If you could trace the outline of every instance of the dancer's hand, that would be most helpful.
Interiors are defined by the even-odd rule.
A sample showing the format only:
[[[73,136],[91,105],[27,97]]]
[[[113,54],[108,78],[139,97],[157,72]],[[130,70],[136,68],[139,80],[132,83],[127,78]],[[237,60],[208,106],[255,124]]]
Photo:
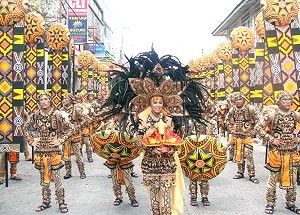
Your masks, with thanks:
[[[61,145],[61,143],[58,139],[54,139],[51,143],[50,141],[50,145],[53,146],[57,146]]]
[[[160,148],[156,148],[152,151],[155,153],[159,155],[163,154],[162,153]]]
[[[169,147],[170,149],[171,150],[167,153],[170,155],[172,155],[174,152],[174,148],[173,147]]]
[[[144,135],[147,136],[149,136],[153,134],[156,129],[157,128],[149,128],[145,133]]]
[[[251,137],[252,137],[256,134],[254,130],[251,130],[248,132]]]
[[[34,138],[32,143],[30,145],[34,147],[40,146],[39,145],[39,138]]]
[[[281,145],[281,141],[282,140],[278,139],[275,138],[272,143],[272,144],[276,146],[280,146]]]

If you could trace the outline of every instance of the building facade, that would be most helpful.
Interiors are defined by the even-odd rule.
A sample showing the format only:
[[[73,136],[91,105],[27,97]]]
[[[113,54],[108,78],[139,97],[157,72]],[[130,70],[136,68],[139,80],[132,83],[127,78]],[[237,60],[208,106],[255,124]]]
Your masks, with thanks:
[[[104,0],[89,0],[88,13],[88,45],[84,48],[91,51],[98,59],[105,60],[109,60],[114,59],[114,55],[113,51],[111,47],[113,31],[109,25],[109,20],[106,20],[106,12],[107,14],[109,9],[106,5]]]
[[[244,26],[248,27],[254,31],[255,33],[255,21],[256,17],[261,10],[261,4],[259,0],[242,0],[232,11],[215,29],[211,34],[214,36],[224,36],[228,39],[230,38],[230,34],[234,28],[238,27],[239,26]]]
[[[61,23],[67,25],[71,31],[71,29],[74,23],[80,25],[81,29],[81,33],[84,32],[86,38],[81,42],[75,42],[75,47],[77,52],[84,50],[88,50],[92,52],[98,59],[103,60],[114,60],[114,55],[111,43],[113,43],[112,38],[113,31],[109,25],[109,20],[105,19],[105,14],[109,12],[109,9],[106,5],[104,0],[29,0],[28,3],[30,8],[34,11],[36,11],[43,15],[45,19],[46,24],[46,28],[48,28],[53,24],[57,23]],[[85,15],[86,16],[84,22],[80,24],[79,23]],[[86,12],[84,14],[82,13],[83,7]],[[74,19],[70,19],[70,16],[76,17]],[[70,24],[71,20],[74,22]],[[75,20],[77,16],[78,20]]]

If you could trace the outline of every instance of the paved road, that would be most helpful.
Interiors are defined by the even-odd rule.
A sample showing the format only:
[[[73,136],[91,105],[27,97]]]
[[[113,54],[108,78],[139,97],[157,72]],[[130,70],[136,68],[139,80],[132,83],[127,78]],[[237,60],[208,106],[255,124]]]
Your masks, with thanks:
[[[148,195],[144,187],[141,186],[141,171],[139,168],[139,159],[135,160],[136,165],[135,169],[139,176],[133,180],[137,191],[137,199],[140,203],[140,207],[136,208],[132,208],[125,192],[124,203],[117,207],[112,205],[114,198],[112,187],[111,179],[107,178],[109,171],[103,164],[104,160],[96,155],[94,155],[94,163],[88,163],[85,156],[87,179],[83,180],[79,179],[79,174],[77,168],[73,168],[73,178],[63,181],[65,186],[66,194],[66,201],[68,205],[70,215],[84,215],[88,214],[107,215],[115,215],[119,214],[126,215],[150,215],[150,205]],[[208,215],[224,214],[255,215],[264,214],[265,198],[267,175],[268,171],[263,167],[264,163],[264,152],[265,148],[258,143],[254,149],[257,177],[261,183],[257,185],[249,181],[248,177],[238,180],[231,179],[237,169],[236,164],[229,161],[221,174],[210,182],[210,190],[209,199],[211,202],[211,206],[205,207],[201,204],[197,207],[190,206],[189,201],[188,181],[186,178],[185,205],[185,215],[203,214]],[[25,162],[22,155],[19,167],[19,175],[24,179],[19,182],[10,180],[8,189],[2,185],[0,187],[0,215],[26,215],[37,214],[34,210],[41,202],[41,188],[39,184],[39,173],[34,168],[31,162]],[[278,189],[277,201],[277,205],[275,209],[275,214],[294,214],[285,209],[285,191]],[[58,207],[55,203],[54,188],[52,184],[52,207],[40,213],[43,215],[50,215],[59,213]],[[299,197],[296,204],[300,207]],[[77,166],[73,158],[73,167]],[[62,174],[65,174],[63,169]]]

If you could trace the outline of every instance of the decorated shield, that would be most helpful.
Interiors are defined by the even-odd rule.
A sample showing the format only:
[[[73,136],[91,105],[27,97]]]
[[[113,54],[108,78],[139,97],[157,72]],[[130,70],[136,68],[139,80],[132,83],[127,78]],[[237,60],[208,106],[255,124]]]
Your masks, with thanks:
[[[209,180],[215,177],[221,173],[225,166],[227,162],[226,149],[218,139],[212,136],[207,135],[195,136],[197,135],[192,135],[185,138],[185,144],[181,146],[179,153],[179,157],[181,165],[185,175],[192,180]]]
[[[93,144],[95,152],[101,157],[110,161],[115,162],[123,162],[130,161],[138,157],[139,155],[139,151],[140,149],[134,144],[137,140],[137,138],[129,135],[125,133],[121,133],[114,131],[107,130],[103,130],[103,131],[98,132],[93,135],[91,140]]]

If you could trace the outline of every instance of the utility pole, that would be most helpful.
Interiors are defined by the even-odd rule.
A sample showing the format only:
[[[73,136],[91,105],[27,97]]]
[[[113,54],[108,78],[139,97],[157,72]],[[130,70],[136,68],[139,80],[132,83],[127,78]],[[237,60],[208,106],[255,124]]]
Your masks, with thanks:
[[[119,60],[119,64],[122,64],[123,62],[122,63],[123,59],[123,49],[124,35],[124,25],[122,29],[121,44],[120,53]]]

